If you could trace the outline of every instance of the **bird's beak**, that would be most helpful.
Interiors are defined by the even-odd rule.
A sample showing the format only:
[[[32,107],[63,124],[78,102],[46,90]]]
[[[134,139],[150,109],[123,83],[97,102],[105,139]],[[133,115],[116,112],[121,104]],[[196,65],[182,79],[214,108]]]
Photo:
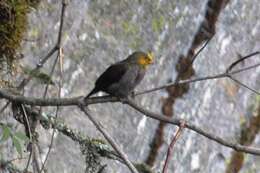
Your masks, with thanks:
[[[150,52],[146,55],[148,55],[149,63],[150,64],[154,64],[154,56],[152,52]]]

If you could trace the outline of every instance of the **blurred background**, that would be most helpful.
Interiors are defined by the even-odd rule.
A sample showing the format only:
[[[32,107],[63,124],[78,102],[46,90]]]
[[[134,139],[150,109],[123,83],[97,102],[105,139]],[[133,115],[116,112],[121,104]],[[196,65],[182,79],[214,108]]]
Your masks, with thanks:
[[[230,1],[190,0],[181,1],[157,0],[144,1],[140,0],[110,0],[106,1],[74,0],[68,2],[65,14],[61,46],[64,53],[61,97],[84,96],[94,87],[94,83],[98,76],[111,64],[125,58],[131,53],[137,50],[147,51],[152,50],[155,56],[155,64],[150,67],[142,83],[136,88],[139,92],[180,79],[188,79],[216,74],[224,72],[229,65],[240,57],[260,50],[260,5],[258,0]],[[154,112],[161,113],[174,117],[182,118],[195,124],[200,127],[229,141],[260,147],[260,96],[228,79],[215,79],[190,84],[180,88],[169,88],[135,97],[139,105]],[[126,153],[132,162],[149,164],[154,172],[161,172],[168,147],[177,128],[171,125],[162,124],[141,114],[128,106],[120,103],[105,103],[88,106],[93,116],[98,119]],[[175,145],[168,172],[185,173],[225,173],[241,172],[260,173],[260,158],[252,155],[237,153],[186,128]],[[37,2],[26,14],[27,25],[22,38],[21,47],[16,51],[22,57],[19,61],[18,69],[33,68],[38,62],[56,43],[59,27],[61,8],[61,1],[49,0]],[[80,173],[85,171],[85,158],[81,153],[79,145],[66,136],[57,132],[54,139],[54,143],[46,167],[49,172],[70,172]],[[80,132],[88,137],[104,139],[102,136],[78,107],[60,107],[59,117],[67,126]],[[256,91],[260,91],[260,66],[233,76]],[[204,39],[200,34],[202,24],[206,25],[205,16],[211,2],[222,3],[219,13],[214,13],[217,20],[212,22],[215,29],[209,30],[210,34]],[[184,77],[180,72],[183,60],[189,61],[191,48],[196,47],[196,52],[213,33],[214,35],[206,47],[193,62],[192,67]],[[46,155],[50,142],[52,130],[46,130],[39,125],[36,130],[39,134],[39,142],[42,160]],[[32,80],[25,88],[24,96],[42,97],[45,85],[36,80]],[[10,141],[0,143],[1,158],[9,160],[18,156],[17,152]],[[126,173],[130,172],[124,164],[104,158],[101,163],[108,164],[104,171],[109,172]],[[6,109],[0,117],[0,122],[12,124],[13,131],[23,131],[23,126],[12,118],[11,109]],[[47,97],[57,97],[60,71],[56,68],[52,81],[55,85],[50,86]],[[252,65],[260,62],[260,55],[240,63],[237,69]],[[40,71],[49,74],[56,55],[53,55]],[[19,75],[4,77],[12,79],[15,84],[20,82],[24,72],[17,70]],[[19,167],[24,168],[27,159],[14,162]],[[45,114],[54,114],[55,108],[43,108]],[[28,157],[28,152],[24,152],[22,157]],[[194,43],[196,36],[202,39]]]

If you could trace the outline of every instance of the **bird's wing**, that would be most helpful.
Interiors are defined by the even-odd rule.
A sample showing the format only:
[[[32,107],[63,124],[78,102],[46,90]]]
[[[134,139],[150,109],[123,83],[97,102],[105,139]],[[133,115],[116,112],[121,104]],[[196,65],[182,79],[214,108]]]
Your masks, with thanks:
[[[123,76],[126,73],[127,69],[127,65],[126,65],[123,63],[117,63],[112,65],[98,78],[96,82],[96,86],[99,87],[100,90],[105,89],[112,84],[117,83]]]

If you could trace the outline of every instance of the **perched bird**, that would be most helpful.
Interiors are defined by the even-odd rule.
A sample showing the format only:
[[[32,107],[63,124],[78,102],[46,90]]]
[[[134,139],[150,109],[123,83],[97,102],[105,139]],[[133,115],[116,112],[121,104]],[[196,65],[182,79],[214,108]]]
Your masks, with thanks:
[[[92,95],[100,91],[102,91],[114,96],[121,98],[125,98],[129,96],[134,90],[134,89],[141,81],[143,79],[148,66],[149,65],[153,63],[153,55],[150,53],[146,53],[139,51],[137,51],[130,55],[124,60],[111,65],[111,66],[106,69],[106,71],[101,74],[97,80],[96,80],[94,89],[84,98],[86,99]]]

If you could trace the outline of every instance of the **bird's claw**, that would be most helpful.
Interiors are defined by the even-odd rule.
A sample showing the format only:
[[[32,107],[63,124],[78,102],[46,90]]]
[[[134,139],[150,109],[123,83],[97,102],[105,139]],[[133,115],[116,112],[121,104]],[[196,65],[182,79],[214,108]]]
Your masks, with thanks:
[[[126,104],[128,100],[128,98],[126,97],[120,97],[118,98],[119,100],[122,104]]]
[[[130,94],[130,98],[133,99],[135,99],[135,91],[132,91]]]

